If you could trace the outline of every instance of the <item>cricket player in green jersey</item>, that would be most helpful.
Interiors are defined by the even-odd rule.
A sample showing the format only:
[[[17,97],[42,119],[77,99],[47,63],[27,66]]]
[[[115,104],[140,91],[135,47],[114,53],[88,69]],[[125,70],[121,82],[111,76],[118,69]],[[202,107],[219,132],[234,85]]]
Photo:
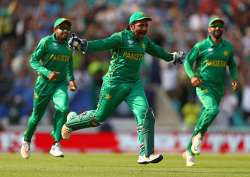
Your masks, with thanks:
[[[39,122],[44,114],[47,106],[50,100],[52,100],[54,104],[55,110],[55,114],[53,118],[53,130],[51,133],[54,139],[54,145],[52,145],[50,152],[53,156],[58,157],[63,157],[64,155],[60,148],[59,143],[61,139],[61,129],[66,120],[67,115],[69,111],[69,99],[67,90],[68,86],[71,91],[75,91],[77,87],[74,78],[73,72],[72,49],[68,47],[68,43],[67,42],[69,34],[71,30],[71,23],[68,19],[64,18],[57,18],[54,24],[54,33],[41,39],[37,47],[33,53],[30,60],[30,65],[38,74],[38,75],[34,89],[33,112],[28,121],[27,127],[24,133],[24,140],[21,147],[21,156],[26,159],[30,157],[30,143],[33,135]]]
[[[65,139],[69,139],[71,132],[80,129],[90,127],[96,127],[106,120],[107,118],[122,101],[126,101],[130,109],[134,114],[138,132],[138,137],[140,148],[138,162],[139,164],[154,163],[160,162],[164,157],[160,154],[154,154],[154,131],[155,117],[153,112],[148,103],[140,76],[140,69],[145,53],[161,58],[166,61],[174,61],[174,63],[182,63],[182,59],[184,58],[184,52],[179,52],[169,53],[159,46],[152,42],[148,36],[146,35],[148,30],[148,22],[152,20],[151,18],[144,15],[144,13],[139,11],[134,13],[130,18],[128,28],[113,34],[109,37],[103,39],[91,41],[81,45],[87,46],[87,52],[110,50],[112,55],[109,67],[107,74],[103,78],[103,84],[101,90],[97,109],[84,112],[78,115],[74,112],[69,113],[65,124],[62,129],[62,137]]]
[[[188,145],[187,150],[183,153],[183,157],[185,158],[187,166],[192,166],[195,164],[194,159],[194,155],[200,154],[200,148],[203,137],[209,126],[213,121],[217,115],[219,111],[219,107],[220,101],[224,94],[224,88],[226,77],[228,67],[232,78],[232,88],[234,92],[237,88],[238,84],[238,73],[236,64],[234,59],[233,46],[227,41],[222,39],[222,35],[224,30],[224,22],[220,17],[215,17],[210,19],[208,26],[208,38],[196,43],[187,55],[184,62],[184,69],[191,81],[192,86],[196,87],[196,91],[197,95],[203,106],[203,108],[199,118],[194,128],[191,139]]]

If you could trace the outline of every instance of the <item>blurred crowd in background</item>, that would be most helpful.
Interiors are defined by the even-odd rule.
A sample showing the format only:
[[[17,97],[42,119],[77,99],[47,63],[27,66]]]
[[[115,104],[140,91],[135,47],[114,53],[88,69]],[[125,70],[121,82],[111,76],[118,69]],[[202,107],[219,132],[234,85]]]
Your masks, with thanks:
[[[114,32],[122,30],[127,27],[129,16],[137,10],[142,10],[154,19],[150,24],[149,36],[158,44],[170,52],[181,50],[188,52],[196,42],[207,37],[207,26],[209,18],[214,15],[220,16],[225,20],[226,26],[224,38],[232,42],[235,52],[235,57],[239,70],[239,75],[241,86],[237,93],[232,93],[229,78],[219,114],[214,124],[220,127],[246,127],[250,125],[250,6],[250,0],[152,0],[148,1],[144,0],[41,0],[35,1],[23,0],[0,0],[0,96],[0,121],[8,121],[8,125],[25,124],[32,110],[33,92],[33,86],[37,74],[29,67],[29,59],[32,52],[41,38],[53,32],[52,26],[55,19],[62,16],[71,19],[73,23],[72,31],[76,32],[81,37],[90,40],[108,36]],[[201,107],[195,95],[195,91],[191,86],[190,82],[185,73],[182,66],[177,66],[146,55],[142,72],[142,76],[149,101],[154,108],[154,93],[151,86],[155,84],[161,87],[165,92],[167,98],[171,100],[171,105],[178,114],[181,121],[187,127],[191,128],[197,120]],[[97,53],[90,53],[84,56],[74,53],[74,63],[75,75],[79,88],[76,93],[70,93],[71,109],[78,112],[95,108],[103,75],[106,71],[109,63],[110,52],[101,52]],[[128,117],[132,116],[125,104],[122,104],[113,115],[117,117]],[[53,105],[46,113],[50,118],[53,111]]]

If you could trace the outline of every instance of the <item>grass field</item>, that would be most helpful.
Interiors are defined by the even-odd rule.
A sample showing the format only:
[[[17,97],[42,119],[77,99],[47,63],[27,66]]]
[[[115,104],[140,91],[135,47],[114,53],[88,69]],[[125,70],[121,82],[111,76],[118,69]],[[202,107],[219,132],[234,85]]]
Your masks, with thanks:
[[[250,154],[229,154],[225,155],[211,154],[203,154],[196,158],[197,162],[197,165],[193,167],[185,167],[185,163],[179,154],[164,154],[164,160],[158,164],[138,165],[136,162],[137,156],[134,154],[99,154],[89,153],[85,154],[67,153],[64,158],[56,158],[47,154],[33,153],[31,158],[27,160],[21,159],[21,157],[17,154],[0,153],[0,177],[246,177],[250,177]]]

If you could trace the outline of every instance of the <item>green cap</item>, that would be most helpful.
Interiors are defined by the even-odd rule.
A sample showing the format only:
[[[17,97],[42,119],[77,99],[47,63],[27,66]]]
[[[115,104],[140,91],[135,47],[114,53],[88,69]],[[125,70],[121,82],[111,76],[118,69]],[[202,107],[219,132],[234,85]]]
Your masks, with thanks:
[[[66,18],[57,18],[54,23],[53,28],[54,26],[54,29],[59,25],[65,22],[69,23],[71,27],[72,24],[70,20]]]
[[[151,21],[153,19],[150,17],[146,17],[142,11],[138,11],[134,13],[130,16],[129,22],[129,26],[130,25],[136,22],[136,21],[145,20]]]
[[[208,25],[210,27],[212,27],[214,22],[219,21],[223,24],[221,25],[224,26],[224,22],[221,18],[217,17],[214,17],[210,19]]]

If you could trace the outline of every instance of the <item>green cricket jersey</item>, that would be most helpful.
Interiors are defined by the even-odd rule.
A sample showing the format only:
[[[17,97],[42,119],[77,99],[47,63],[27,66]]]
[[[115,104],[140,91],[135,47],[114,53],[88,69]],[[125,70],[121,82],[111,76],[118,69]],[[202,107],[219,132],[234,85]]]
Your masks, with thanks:
[[[39,75],[46,79],[47,79],[49,75],[52,71],[56,71],[60,73],[58,77],[55,81],[49,81],[52,82],[60,82],[66,80],[74,80],[73,70],[72,51],[68,46],[66,40],[64,43],[60,43],[56,40],[54,32],[53,34],[45,37],[41,39],[36,49],[32,54],[30,61],[30,63],[31,67],[39,73]]]
[[[145,52],[153,56],[161,58],[167,61],[171,61],[173,58],[172,54],[164,51],[164,49],[157,45],[148,38],[150,37],[146,36],[140,40],[136,40],[133,33],[129,30],[125,29],[125,30],[113,34],[109,37],[103,39],[91,41],[88,42],[87,52],[96,51],[111,50],[111,55],[112,55],[109,68],[107,73],[104,78],[111,81],[124,82],[134,82],[138,80],[140,76],[140,67],[142,62],[144,58]]]
[[[208,38],[197,43],[195,45],[187,55],[184,61],[184,68],[188,76],[191,78],[195,76],[199,77],[205,83],[212,84],[218,86],[218,88],[223,88],[226,77],[226,69],[228,65],[232,78],[232,79],[237,80],[238,77],[237,68],[234,58],[233,48],[231,44],[227,41],[223,40],[218,44],[213,42],[210,36]],[[194,70],[193,67],[194,61],[196,62]]]

